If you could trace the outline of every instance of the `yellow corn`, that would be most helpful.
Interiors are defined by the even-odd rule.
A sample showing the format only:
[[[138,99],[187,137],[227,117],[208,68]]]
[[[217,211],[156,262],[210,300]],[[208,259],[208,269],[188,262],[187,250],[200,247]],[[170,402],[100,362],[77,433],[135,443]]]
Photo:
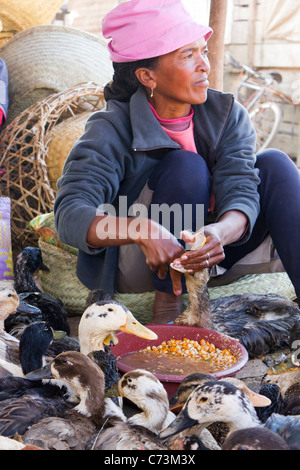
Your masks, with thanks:
[[[207,361],[211,361],[216,365],[220,367],[227,367],[233,364],[238,360],[228,349],[221,350],[213,344],[201,339],[200,342],[186,338],[182,340],[171,339],[167,341],[163,341],[160,345],[145,348],[141,351],[152,351],[159,355],[170,355],[183,356],[191,358],[199,358]]]

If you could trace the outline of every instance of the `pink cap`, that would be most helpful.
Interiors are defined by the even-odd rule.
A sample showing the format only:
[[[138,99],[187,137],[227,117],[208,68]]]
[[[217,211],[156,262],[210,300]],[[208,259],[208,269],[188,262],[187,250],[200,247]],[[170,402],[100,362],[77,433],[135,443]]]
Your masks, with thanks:
[[[203,37],[207,41],[213,32],[210,27],[196,23],[185,9],[181,0],[130,0],[120,4],[109,12],[104,18],[102,24],[102,30],[103,36],[107,39],[111,39],[108,45],[110,53],[110,57],[113,62],[128,62],[155,57],[171,52]]]

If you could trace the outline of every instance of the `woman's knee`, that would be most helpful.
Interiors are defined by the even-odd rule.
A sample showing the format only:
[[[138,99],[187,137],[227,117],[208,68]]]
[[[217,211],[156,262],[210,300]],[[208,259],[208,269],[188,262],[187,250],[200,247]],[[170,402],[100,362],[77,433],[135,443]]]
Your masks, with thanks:
[[[210,185],[210,174],[205,161],[201,156],[193,152],[182,150],[176,150],[170,152],[165,156],[163,158],[152,175],[149,180],[149,185],[150,189],[154,189],[158,186],[165,185],[169,186],[170,184],[178,192],[182,191],[184,192],[188,191],[190,194],[195,190],[198,194],[199,188],[205,189],[205,191],[209,191]]]
[[[273,182],[278,181],[285,181],[289,179],[294,177],[299,178],[299,174],[298,170],[296,166],[289,156],[281,150],[273,149],[266,149],[266,150],[257,154],[257,159],[256,166],[260,172],[260,176],[261,180],[267,178],[272,180]]]

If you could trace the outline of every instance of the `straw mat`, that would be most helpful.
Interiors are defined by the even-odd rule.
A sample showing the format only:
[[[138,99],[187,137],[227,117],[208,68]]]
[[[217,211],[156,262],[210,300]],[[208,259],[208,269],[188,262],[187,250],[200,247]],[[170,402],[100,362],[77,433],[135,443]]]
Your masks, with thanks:
[[[100,37],[84,31],[69,27],[53,25],[40,25],[18,33],[0,49],[1,57],[5,60],[8,70],[10,83],[9,92],[10,106],[8,112],[8,123],[12,121],[17,115],[28,107],[51,94],[60,92],[80,83],[92,81],[102,87],[112,78],[112,67],[106,44]]]
[[[45,242],[40,239],[38,243],[42,253],[43,261],[50,271],[40,271],[39,276],[40,284],[43,291],[62,301],[69,315],[81,315],[84,311],[86,299],[89,291],[78,279],[76,275],[77,256],[69,252]],[[228,285],[220,286],[209,288],[210,299],[214,299],[238,294],[251,293],[262,294],[273,293],[282,295],[293,301],[296,297],[293,286],[286,273],[268,273],[266,274],[254,274],[244,276]],[[116,293],[115,298],[128,307],[136,317],[140,321],[145,324],[150,322],[152,317],[152,308],[154,300],[154,292],[146,292],[130,294]],[[188,304],[188,294],[183,295],[184,309]]]

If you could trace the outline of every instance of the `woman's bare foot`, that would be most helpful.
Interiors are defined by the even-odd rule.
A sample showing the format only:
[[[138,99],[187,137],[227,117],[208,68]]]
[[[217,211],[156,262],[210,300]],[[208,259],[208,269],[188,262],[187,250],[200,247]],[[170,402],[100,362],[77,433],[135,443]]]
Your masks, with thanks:
[[[182,299],[181,295],[177,296],[175,294],[162,292],[155,290],[155,296],[153,308],[153,317],[151,323],[156,324],[166,324],[174,321],[181,312],[182,310]]]

